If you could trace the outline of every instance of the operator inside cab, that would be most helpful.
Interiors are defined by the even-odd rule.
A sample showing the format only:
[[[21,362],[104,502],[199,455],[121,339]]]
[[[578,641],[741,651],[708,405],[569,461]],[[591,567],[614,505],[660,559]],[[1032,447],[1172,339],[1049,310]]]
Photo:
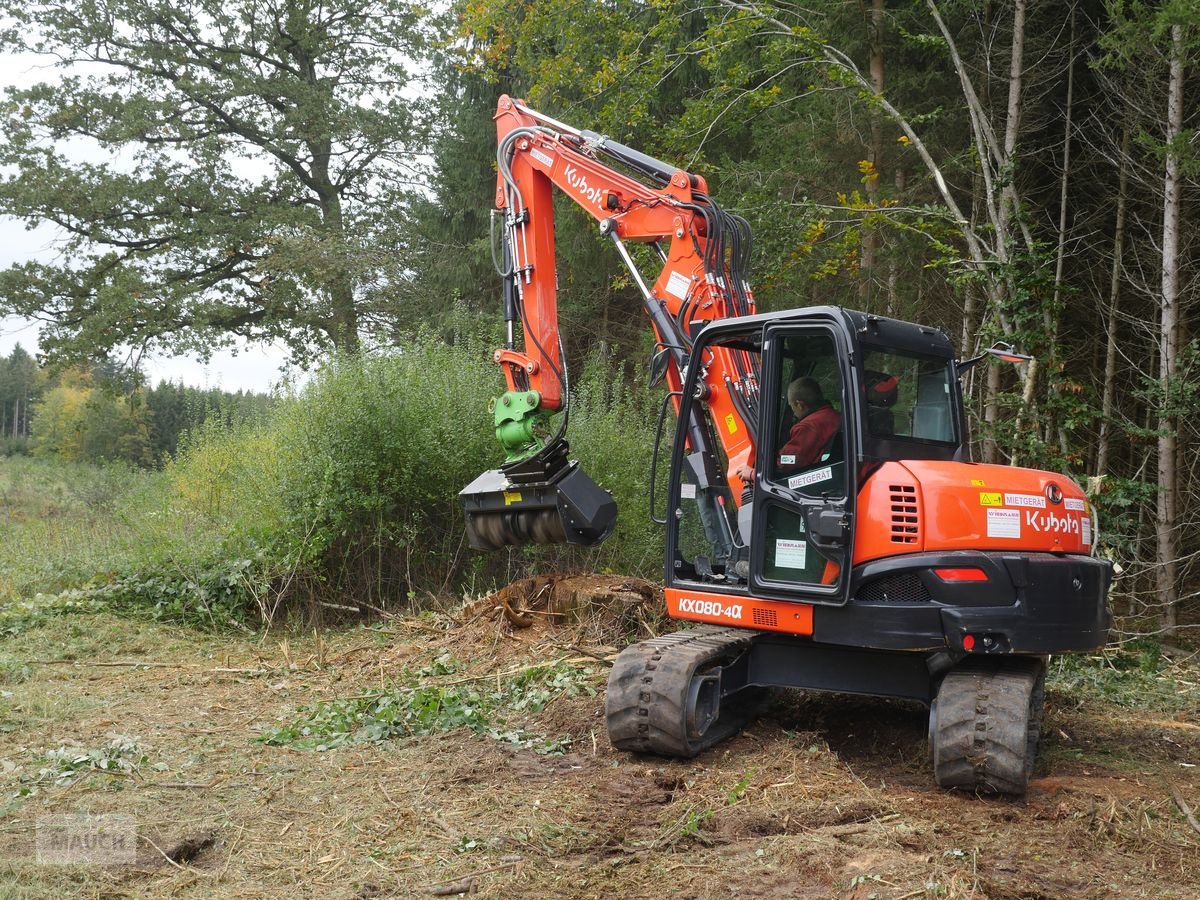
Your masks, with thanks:
[[[797,421],[790,429],[787,440],[780,448],[776,461],[778,474],[785,474],[817,463],[829,447],[841,427],[841,416],[825,397],[818,381],[810,377],[800,377],[789,383],[786,393],[787,404]]]
[[[780,364],[791,370],[782,380],[786,386],[781,397],[776,429],[777,436],[774,448],[763,447],[762,452],[769,454],[764,462],[765,476],[771,482],[786,483],[790,490],[800,489],[805,493],[824,493],[834,486],[823,479],[805,479],[796,483],[793,476],[815,466],[841,462],[842,415],[831,401],[841,394],[835,346],[825,335],[806,336],[788,339]],[[748,485],[753,479],[754,453],[751,459],[731,472]]]

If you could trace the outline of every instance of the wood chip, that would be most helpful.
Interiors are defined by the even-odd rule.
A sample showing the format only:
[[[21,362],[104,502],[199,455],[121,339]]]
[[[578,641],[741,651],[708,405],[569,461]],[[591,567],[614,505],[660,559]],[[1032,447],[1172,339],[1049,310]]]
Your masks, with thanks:
[[[1191,827],[1198,833],[1200,833],[1200,825],[1187,802],[1186,802],[1178,788],[1174,785],[1170,785],[1170,792],[1177,805],[1186,818]]]

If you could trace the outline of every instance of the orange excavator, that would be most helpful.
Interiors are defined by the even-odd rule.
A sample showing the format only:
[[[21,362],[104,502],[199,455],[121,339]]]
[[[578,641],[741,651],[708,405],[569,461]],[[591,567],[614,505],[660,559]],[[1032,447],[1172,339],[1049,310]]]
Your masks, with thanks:
[[[577,130],[504,95],[497,107],[496,255],[509,334],[495,354],[508,386],[494,406],[496,432],[508,459],[460,492],[470,544],[483,551],[532,542],[594,544],[608,536],[617,521],[614,500],[571,460],[566,439],[569,379],[558,326],[553,197],[559,189],[592,216],[631,272],[657,345],[650,370],[666,385],[649,487],[655,497],[668,407],[676,420],[665,485],[665,597],[672,618],[701,625],[634,644],[616,658],[606,693],[607,730],[616,749],[689,759],[737,731],[757,712],[768,689],[784,687],[909,699],[928,704],[932,762],[937,783],[949,788],[1024,794],[1034,762],[1041,723],[1046,661],[1050,655],[1103,647],[1112,620],[1106,601],[1112,566],[1095,556],[1095,515],[1082,489],[1057,473],[971,462],[959,376],[981,360],[1025,360],[1007,344],[959,361],[946,334],[936,329],[827,305],[758,315],[747,274],[752,239],[746,221],[723,210],[709,197],[704,179],[593,132]],[[652,282],[637,265],[638,254],[662,267]]]

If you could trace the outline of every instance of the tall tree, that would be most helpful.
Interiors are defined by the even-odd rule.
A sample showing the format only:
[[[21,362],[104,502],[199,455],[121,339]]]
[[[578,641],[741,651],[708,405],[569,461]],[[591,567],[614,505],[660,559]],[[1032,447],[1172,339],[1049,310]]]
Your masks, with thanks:
[[[18,343],[7,358],[0,358],[0,438],[7,436],[16,438],[28,436],[33,404],[40,392],[36,360]]]
[[[1182,298],[1180,272],[1181,267],[1180,238],[1182,191],[1181,157],[1185,151],[1183,128],[1184,86],[1187,49],[1184,24],[1176,20],[1170,24],[1169,74],[1166,102],[1166,149],[1164,165],[1161,301],[1159,340],[1159,383],[1165,397],[1159,419],[1158,460],[1159,501],[1156,514],[1158,583],[1159,599],[1162,606],[1161,622],[1166,633],[1174,633],[1177,623],[1179,537],[1177,532],[1179,479],[1178,464],[1178,430],[1180,411],[1174,402],[1180,375],[1179,306]]]
[[[1184,213],[1190,196],[1194,201],[1200,170],[1194,148],[1197,132],[1194,106],[1185,103],[1186,87],[1200,49],[1200,13],[1193,4],[1168,2],[1155,7],[1118,0],[1108,0],[1112,25],[1105,39],[1106,62],[1124,70],[1127,82],[1139,81],[1143,93],[1138,99],[1142,130],[1138,137],[1142,154],[1134,160],[1140,170],[1140,182],[1157,208],[1147,211],[1140,251],[1157,257],[1157,277],[1145,276],[1140,288],[1154,303],[1147,318],[1157,318],[1150,363],[1145,366],[1151,401],[1147,414],[1150,441],[1155,448],[1156,477],[1153,525],[1153,593],[1161,630],[1171,635],[1177,627],[1181,584],[1200,555],[1198,535],[1189,522],[1188,507],[1195,508],[1195,494],[1184,487],[1197,476],[1187,464],[1187,449],[1197,438],[1194,415],[1200,388],[1194,370],[1196,346],[1188,347],[1183,337],[1195,309],[1188,309],[1188,283],[1194,276],[1187,245]]]
[[[51,222],[65,233],[58,262],[17,264],[0,276],[0,311],[43,319],[42,346],[53,353],[91,356],[119,345],[205,350],[237,336],[252,340],[283,338],[300,358],[323,346],[356,347],[363,329],[380,312],[371,304],[396,268],[386,257],[403,186],[409,181],[422,130],[417,101],[405,96],[422,48],[420,9],[402,0],[86,0],[0,0],[0,13],[18,26],[1,32],[0,51],[34,52],[59,67],[62,79],[8,92],[0,150],[0,211],[34,224]]]

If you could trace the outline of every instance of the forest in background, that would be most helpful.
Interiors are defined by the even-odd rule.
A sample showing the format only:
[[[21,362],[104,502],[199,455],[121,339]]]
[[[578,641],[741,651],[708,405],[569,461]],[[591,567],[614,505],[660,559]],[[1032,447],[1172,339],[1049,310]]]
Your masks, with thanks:
[[[967,357],[1003,337],[1037,358],[1027,366],[977,368],[968,380],[976,458],[1057,469],[1086,484],[1099,512],[1102,546],[1120,564],[1119,611],[1170,632],[1197,595],[1200,495],[1197,466],[1197,104],[1200,14],[1190,2],[948,2],[686,3],[457,2],[443,14],[400,3],[171,4],[110,0],[84,18],[70,4],[3,2],[0,11],[26,27],[5,33],[5,49],[37,49],[96,64],[88,78],[8,92],[0,212],[65,229],[62,263],[27,262],[0,274],[0,309],[45,319],[47,361],[117,360],[128,347],[188,350],[238,338],[286,338],[299,362],[363,350],[449,346],[437,372],[469,371],[495,389],[448,397],[443,408],[414,398],[413,443],[382,436],[376,446],[407,459],[423,452],[432,419],[453,418],[473,436],[447,435],[475,471],[491,464],[485,395],[499,393],[502,379],[485,364],[501,313],[488,236],[496,173],[492,116],[499,93],[513,94],[561,120],[606,134],[705,177],[715,197],[753,225],[752,279],[762,311],[828,302],[942,327]],[[496,573],[467,563],[439,529],[450,528],[453,496],[427,497],[408,474],[375,482],[349,452],[371,428],[349,413],[386,418],[424,379],[387,356],[338,365],[282,418],[324,408],[310,426],[327,437],[302,466],[325,475],[298,491],[290,480],[278,506],[296,525],[267,582],[295,591],[296,547],[308,547],[308,594],[345,582],[345,559],[391,599]],[[611,474],[629,529],[603,566],[653,554],[655,535],[630,521],[644,492],[638,432],[652,403],[642,372],[653,346],[636,289],[588,221],[563,205],[558,221],[560,316],[573,369],[594,371],[593,393],[619,371],[625,384],[600,403],[596,431],[572,436],[581,457],[590,438],[628,446],[627,471]],[[438,546],[444,567],[414,574],[413,547]],[[551,564],[526,554],[507,560],[508,569]]]
[[[163,380],[156,386],[146,386],[138,375],[107,362],[56,369],[39,365],[32,355],[18,344],[7,357],[0,357],[0,456],[31,454],[90,464],[123,463],[144,467],[158,467],[178,452],[180,441],[206,426],[231,427],[248,419],[265,416],[272,404],[271,396],[241,391],[235,393],[213,388],[198,388]]]

